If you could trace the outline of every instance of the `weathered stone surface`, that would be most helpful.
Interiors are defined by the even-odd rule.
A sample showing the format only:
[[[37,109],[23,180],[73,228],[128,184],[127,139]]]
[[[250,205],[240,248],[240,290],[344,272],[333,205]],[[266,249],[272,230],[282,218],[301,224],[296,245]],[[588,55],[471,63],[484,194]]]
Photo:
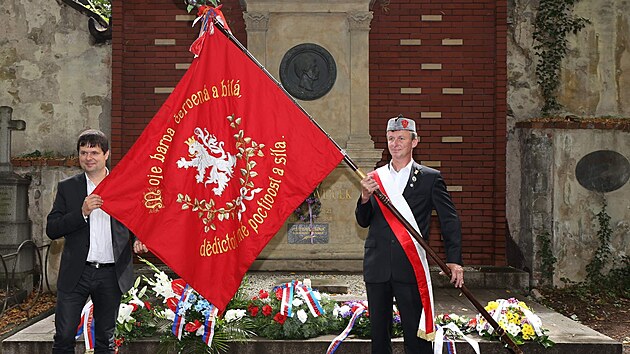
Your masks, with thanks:
[[[94,45],[88,30],[88,17],[63,4],[40,1],[11,0],[0,2],[0,32],[2,36],[0,43],[0,104],[14,107],[14,117],[29,122],[20,139],[13,139],[13,157],[35,150],[52,151],[66,155],[74,153],[74,144],[68,142],[68,137],[77,137],[79,132],[89,127],[109,131],[111,104],[111,48],[110,44]]]

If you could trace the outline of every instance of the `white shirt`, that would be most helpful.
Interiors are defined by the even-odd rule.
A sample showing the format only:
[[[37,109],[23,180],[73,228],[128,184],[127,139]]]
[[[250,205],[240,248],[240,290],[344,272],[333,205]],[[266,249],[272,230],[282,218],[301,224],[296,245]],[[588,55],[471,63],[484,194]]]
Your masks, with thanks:
[[[407,184],[411,171],[411,167],[414,161],[413,158],[408,164],[397,172],[390,161],[389,170],[391,174],[395,184],[399,191],[401,195],[402,194]]]
[[[109,263],[114,263],[111,227],[110,216],[100,208],[93,210],[89,216],[90,238],[90,247],[88,253],[87,260],[88,262]],[[90,180],[86,173],[87,187],[87,194],[89,195],[96,189],[96,185]]]

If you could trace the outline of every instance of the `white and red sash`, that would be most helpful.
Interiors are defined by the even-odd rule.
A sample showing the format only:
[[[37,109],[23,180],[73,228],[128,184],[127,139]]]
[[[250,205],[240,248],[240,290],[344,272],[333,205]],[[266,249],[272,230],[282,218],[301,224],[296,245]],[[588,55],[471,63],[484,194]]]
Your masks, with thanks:
[[[396,217],[381,201],[376,198],[378,203],[385,218],[402,247],[410,262],[413,267],[423,307],[422,313],[417,334],[421,338],[431,341],[435,339],[434,313],[432,287],[429,269],[425,251],[415,239],[410,234],[405,227]],[[420,235],[419,227],[407,202],[399,191],[395,183],[389,170],[389,165],[386,165],[369,174],[375,179],[383,193],[390,199],[392,203],[400,213],[413,227]]]

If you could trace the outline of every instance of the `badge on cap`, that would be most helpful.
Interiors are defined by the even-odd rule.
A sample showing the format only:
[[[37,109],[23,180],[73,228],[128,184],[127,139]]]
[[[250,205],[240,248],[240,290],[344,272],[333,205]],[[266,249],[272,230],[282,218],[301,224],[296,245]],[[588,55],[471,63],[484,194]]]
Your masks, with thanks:
[[[401,113],[400,116],[389,119],[387,126],[387,131],[393,131],[406,130],[416,132],[415,122],[411,119],[403,117]]]

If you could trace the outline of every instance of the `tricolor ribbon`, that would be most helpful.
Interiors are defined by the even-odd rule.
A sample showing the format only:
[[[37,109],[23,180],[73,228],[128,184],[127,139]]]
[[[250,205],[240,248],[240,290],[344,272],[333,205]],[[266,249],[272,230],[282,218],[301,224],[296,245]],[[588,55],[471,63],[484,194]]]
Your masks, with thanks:
[[[315,296],[311,288],[304,285],[299,282],[296,286],[297,293],[298,293],[302,296],[313,316],[313,317],[317,317],[325,313],[324,309],[321,306],[319,302]]]
[[[77,329],[76,340],[83,334],[84,338],[86,351],[94,349],[95,339],[95,332],[93,316],[93,303],[90,299],[84,306],[81,312],[81,319]]]
[[[296,295],[302,296],[310,311],[315,318],[325,313],[325,311],[320,304],[311,288],[304,285],[298,281],[294,281],[292,282],[281,285],[282,291],[282,296],[280,308],[280,313],[288,317],[293,317],[292,304],[293,300]]]
[[[460,336],[467,342],[471,345],[476,354],[480,354],[479,344],[475,341],[469,337],[464,334],[456,324],[451,322],[446,325],[442,326],[436,325],[437,330],[436,331],[435,339],[433,349],[434,347],[434,354],[442,354],[442,350],[445,340],[448,354],[455,354],[457,353],[454,341],[446,337],[445,334],[446,330],[450,330],[456,333]]]
[[[210,34],[214,34],[214,27],[213,20],[217,21],[224,28],[231,33],[231,31],[225,18],[221,10],[222,5],[220,5],[215,8],[208,6],[203,6],[199,7],[197,15],[198,16],[193,22],[192,26],[194,27],[198,21],[202,20],[202,24],[198,38],[192,43],[189,49],[195,56],[195,58],[199,56],[202,48],[206,32]]]
[[[210,307],[207,311],[205,316],[204,329],[204,333],[202,339],[207,346],[210,348],[215,331],[216,318],[218,314],[218,308],[211,304]]]
[[[172,332],[180,341],[183,330],[185,323],[185,310],[183,307],[187,301],[193,289],[187,284],[186,284],[183,290],[179,300],[176,307],[174,320],[172,327]]]
[[[292,317],[292,304],[294,293],[294,282],[290,282],[282,285],[282,296],[280,308],[280,313],[288,317]]]
[[[333,354],[344,340],[345,340],[353,328],[358,318],[366,311],[367,307],[367,302],[363,303],[359,303],[354,310],[351,318],[350,319],[348,324],[341,334],[334,338],[327,350],[326,354]]]

